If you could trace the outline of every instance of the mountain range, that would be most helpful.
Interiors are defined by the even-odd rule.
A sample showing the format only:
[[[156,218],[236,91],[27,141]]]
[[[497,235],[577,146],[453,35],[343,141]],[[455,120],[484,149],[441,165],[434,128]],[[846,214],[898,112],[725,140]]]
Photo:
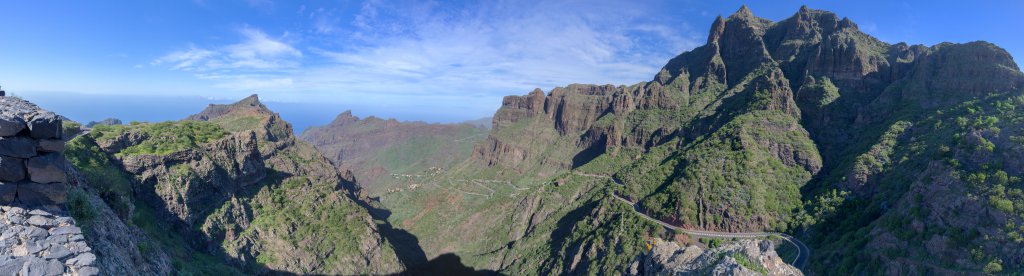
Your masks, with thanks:
[[[705,44],[670,59],[649,81],[628,85],[574,84],[505,98],[487,127],[478,123],[438,124],[355,117],[347,110],[328,125],[310,128],[296,138],[291,125],[252,96],[230,105],[213,105],[180,121],[122,124],[115,120],[92,124],[67,142],[69,186],[67,207],[97,257],[95,266],[106,274],[207,275],[268,274],[364,275],[405,274],[560,275],[564,274],[695,275],[903,275],[1018,274],[1024,272],[1024,111],[1024,74],[1005,50],[984,41],[926,46],[883,42],[861,31],[856,23],[830,12],[805,7],[778,23],[759,17],[743,5],[734,15],[715,18]]]

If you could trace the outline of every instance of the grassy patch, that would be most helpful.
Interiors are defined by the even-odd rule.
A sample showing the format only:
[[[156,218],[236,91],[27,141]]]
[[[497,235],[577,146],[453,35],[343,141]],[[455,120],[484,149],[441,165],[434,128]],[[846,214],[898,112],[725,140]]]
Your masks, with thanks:
[[[751,259],[744,254],[740,253],[737,253],[730,255],[733,258],[742,266],[746,268],[760,273],[764,275],[768,275],[768,270],[759,262],[755,260]]]
[[[219,125],[207,122],[191,121],[183,121],[179,122],[145,123],[134,123],[130,125],[98,126],[92,130],[97,141],[106,141],[117,138],[120,134],[129,132],[146,138],[137,144],[130,146],[117,153],[121,155],[164,155],[187,149],[197,148],[201,145],[220,139],[227,134]]]
[[[97,194],[122,218],[127,218],[130,209],[132,193],[132,180],[127,174],[120,170],[116,164],[112,163],[107,154],[98,147],[91,136],[81,136],[73,139],[66,144],[65,156],[78,171],[83,174],[92,188],[96,189]]]
[[[80,189],[76,188],[68,189],[67,202],[68,209],[75,220],[80,222],[84,225],[88,225],[95,217],[98,214],[88,199],[88,195]]]

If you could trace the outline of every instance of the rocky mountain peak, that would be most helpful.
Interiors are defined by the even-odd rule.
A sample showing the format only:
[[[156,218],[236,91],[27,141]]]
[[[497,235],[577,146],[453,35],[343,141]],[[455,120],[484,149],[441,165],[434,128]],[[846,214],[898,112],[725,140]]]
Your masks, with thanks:
[[[716,18],[712,25],[707,42],[709,44],[716,43],[722,35],[724,31],[725,25],[725,21],[720,14]]]
[[[343,125],[356,122],[359,121],[359,118],[353,115],[351,110],[347,110],[336,116],[336,117],[331,123],[331,125]]]
[[[259,117],[271,116],[274,114],[271,110],[261,103],[257,94],[253,94],[237,102],[230,104],[211,104],[200,113],[189,116],[186,120],[192,120],[207,121],[228,115],[251,116],[261,116]]]
[[[235,103],[235,105],[246,105],[254,107],[262,105],[257,94],[253,94]]]
[[[750,9],[744,4],[732,15],[731,14],[730,19],[735,18],[754,18],[754,15]]]

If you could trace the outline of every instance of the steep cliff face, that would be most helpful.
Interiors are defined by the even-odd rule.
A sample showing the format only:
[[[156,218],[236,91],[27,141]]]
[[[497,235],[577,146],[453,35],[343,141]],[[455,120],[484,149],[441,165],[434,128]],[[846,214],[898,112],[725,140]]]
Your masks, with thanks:
[[[757,17],[745,7],[728,17],[715,19],[706,44],[671,59],[651,81],[628,86],[572,85],[545,93],[538,89],[525,96],[508,96],[495,116],[493,133],[475,151],[474,160],[494,170],[515,172],[523,177],[551,177],[566,169],[591,170],[615,179],[613,189],[659,219],[689,228],[733,232],[771,229],[803,233],[821,251],[811,258],[811,272],[840,271],[848,273],[948,273],[1020,266],[1020,246],[1000,247],[996,244],[1021,241],[1020,191],[1019,148],[1019,113],[1024,77],[1006,51],[986,42],[927,46],[884,43],[860,31],[855,23],[829,12],[803,8],[788,19],[776,22]],[[592,220],[595,227],[577,225],[546,261],[534,265],[512,264],[512,271],[566,271],[625,270],[624,263],[608,262],[627,252],[605,243],[610,236],[627,237],[602,225],[615,219],[588,211],[601,209],[581,203],[576,211],[558,211],[549,220],[579,212],[591,214],[561,220]],[[537,250],[526,242],[512,246],[512,253]],[[948,255],[938,261],[925,256]],[[909,224],[913,230],[898,230]],[[972,231],[967,225],[981,225]]]
[[[655,239],[650,250],[634,264],[635,270],[631,271],[630,275],[781,275],[804,275],[798,269],[784,262],[776,253],[774,243],[766,240],[745,240],[733,242],[714,248],[703,248],[693,245],[682,247],[675,242]]]
[[[356,200],[363,200],[357,186],[311,146],[294,138],[289,125],[259,102],[255,95],[231,105],[214,105],[184,121],[149,124],[98,126],[80,139],[82,155],[91,154],[93,159],[107,159],[118,168],[109,174],[120,174],[130,190],[113,187],[102,188],[100,194],[125,217],[129,217],[150,235],[169,235],[171,238],[158,238],[155,247],[167,252],[173,259],[176,270],[204,273],[277,273],[368,274],[392,273],[404,270],[391,245],[382,238],[368,212]],[[194,255],[205,256],[200,263]],[[177,238],[186,244],[174,244]]]
[[[343,170],[350,170],[363,188],[371,195],[378,195],[401,188],[410,175],[419,174],[424,171],[434,171],[447,169],[455,163],[464,160],[469,154],[473,145],[485,137],[488,130],[469,123],[453,124],[429,124],[421,122],[402,122],[392,119],[380,119],[373,116],[363,119],[351,115],[351,111],[345,111],[327,126],[309,128],[301,134],[301,139],[310,143],[322,152]]]

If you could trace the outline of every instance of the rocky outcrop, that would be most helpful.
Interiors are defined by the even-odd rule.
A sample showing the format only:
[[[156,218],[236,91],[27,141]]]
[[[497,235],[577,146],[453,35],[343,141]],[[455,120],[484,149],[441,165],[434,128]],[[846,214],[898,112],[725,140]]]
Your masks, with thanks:
[[[54,113],[41,109],[34,104],[19,98],[9,97],[0,97],[0,204],[11,204],[16,203],[34,206],[63,204],[66,199],[66,186],[65,163],[63,155],[64,145],[62,138],[62,119]]]
[[[75,169],[71,168],[69,172],[69,182],[78,189],[76,201],[69,204],[83,209],[87,208],[91,215],[86,217],[84,221],[76,221],[77,225],[87,229],[84,234],[85,240],[97,256],[94,266],[104,275],[170,275],[175,271],[167,252],[156,247],[157,242],[146,234],[134,224],[125,220],[116,212],[97,194],[99,189],[96,185],[104,185],[104,183],[90,183]]]
[[[545,92],[537,89],[524,96],[507,96],[494,118],[494,129],[485,142],[478,145],[472,158],[486,170],[517,173],[523,178],[555,176],[567,169],[595,170],[616,180],[615,192],[632,199],[653,216],[683,227],[731,232],[774,228],[806,233],[822,243],[822,254],[812,257],[808,267],[816,273],[861,274],[950,274],[988,270],[1019,271],[1021,251],[1020,184],[1020,101],[1024,88],[1024,74],[1006,51],[988,42],[946,43],[931,46],[885,43],[864,33],[854,22],[830,12],[803,7],[790,18],[776,22],[757,17],[745,6],[731,16],[715,18],[706,44],[671,59],[650,81],[628,86],[574,85]],[[541,265],[608,270],[606,264],[596,264],[602,254],[587,248],[586,238],[573,238]],[[599,229],[618,233],[620,226]],[[736,261],[721,268],[736,268]],[[593,234],[573,232],[576,237]],[[838,212],[838,218],[823,218]]]
[[[139,181],[149,187],[153,187],[154,194],[167,204],[166,209],[191,227],[203,216],[205,211],[218,207],[219,200],[242,191],[248,187],[264,179],[268,172],[263,164],[264,160],[257,146],[256,133],[249,131],[233,134],[197,149],[191,149],[164,156],[154,155],[136,155],[124,156],[120,161],[125,171],[138,177]]]
[[[136,201],[134,211],[152,213],[136,222],[165,227],[166,233],[146,229],[145,236],[166,235],[182,239],[181,243],[168,243],[166,237],[144,245],[152,251],[161,250],[169,255],[176,269],[207,273],[238,271],[252,274],[307,273],[352,275],[394,273],[403,269],[391,244],[382,238],[375,222],[357,200],[365,200],[357,186],[311,146],[295,138],[290,126],[253,96],[231,105],[213,105],[184,121],[164,123],[95,128],[78,143],[92,149],[77,149],[77,153],[92,154],[101,159],[109,159],[119,172],[100,172],[103,176],[121,173],[132,176],[129,197]],[[199,143],[179,145],[174,150],[142,153],[132,150],[146,146],[159,148],[183,139]],[[204,264],[180,264],[191,260],[190,254],[207,254],[215,259]],[[159,260],[134,266],[161,274],[163,266]],[[104,243],[132,241],[131,235],[103,239]],[[122,260],[138,256],[132,251],[115,251]],[[112,262],[108,265],[121,271],[131,267],[120,262]],[[105,232],[115,231],[115,227],[104,227]],[[204,266],[224,266],[215,269]],[[93,164],[85,158],[82,163]]]
[[[801,170],[799,177],[780,181],[769,190],[799,188],[824,169],[842,165],[844,155],[855,149],[855,141],[876,138],[864,136],[884,126],[893,115],[908,108],[931,109],[946,107],[976,97],[1019,90],[1024,84],[1024,78],[1006,51],[984,41],[961,44],[945,43],[929,47],[884,43],[862,32],[854,22],[833,13],[803,7],[789,19],[776,22],[757,17],[745,6],[732,15],[715,19],[706,44],[671,59],[651,81],[629,86],[575,84],[545,93],[538,89],[524,96],[508,96],[494,116],[494,129],[485,142],[477,146],[473,157],[489,167],[505,167],[523,173],[551,174],[554,170],[578,167],[603,154],[614,156],[623,149],[642,152],[674,140],[681,159],[703,158],[704,153],[734,150],[767,155],[782,164],[772,176],[793,167]],[[709,171],[720,171],[733,165],[702,167],[700,160],[689,160],[666,170],[682,171],[656,183],[675,182],[688,187],[672,196],[701,194],[695,190],[707,188],[708,178],[728,178],[727,172],[705,177],[695,176]],[[736,225],[705,225],[700,227],[765,227],[770,221],[740,222]],[[706,141],[707,136],[724,141],[739,141],[741,148],[725,147]],[[727,214],[734,202],[705,210],[699,213]],[[732,191],[712,191],[708,196]],[[702,202],[698,197],[682,200]],[[647,173],[637,171],[637,179]],[[799,199],[792,198],[795,207]]]
[[[259,100],[258,95],[253,94],[235,103],[227,105],[211,104],[201,112],[196,114],[191,115],[185,120],[207,121],[225,116],[230,114],[239,115],[273,115]]]
[[[634,270],[629,273],[633,275],[787,275],[804,275],[798,269],[784,262],[776,253],[774,247],[774,242],[767,240],[740,240],[726,244],[716,248],[704,248],[693,245],[682,247],[674,242],[656,239],[651,249],[633,265]]]
[[[525,96],[505,96],[502,107],[495,113],[493,121],[493,131],[484,142],[476,147],[473,156],[491,166],[500,165],[519,170],[525,164],[533,165],[541,163],[558,168],[568,168],[574,165],[572,157],[554,156],[541,160],[545,145],[549,145],[562,137],[567,137],[572,140],[564,143],[574,148],[573,153],[593,148],[598,151],[603,152],[608,144],[616,145],[617,139],[608,143],[608,135],[617,130],[603,129],[593,129],[595,123],[603,116],[610,113],[625,113],[631,111],[634,107],[632,96],[626,92],[629,88],[625,87],[574,84],[567,87],[559,87],[552,90],[548,96],[538,88]],[[555,130],[551,132],[546,129]]]

